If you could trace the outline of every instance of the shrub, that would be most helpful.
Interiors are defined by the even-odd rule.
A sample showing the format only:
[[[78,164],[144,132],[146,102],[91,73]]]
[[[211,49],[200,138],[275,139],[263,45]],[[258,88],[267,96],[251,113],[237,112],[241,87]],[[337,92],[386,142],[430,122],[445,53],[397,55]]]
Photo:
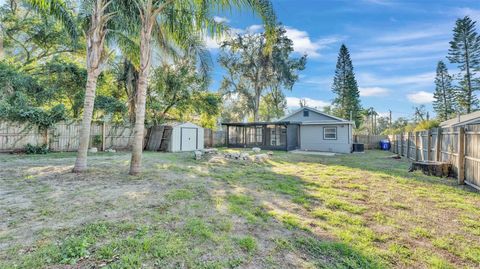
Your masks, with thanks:
[[[440,123],[436,120],[425,120],[420,122],[419,122],[415,128],[414,131],[420,131],[427,130],[438,127]]]
[[[40,146],[30,145],[32,144],[27,144],[25,147],[25,153],[28,154],[45,154],[49,153],[49,150],[46,144]]]

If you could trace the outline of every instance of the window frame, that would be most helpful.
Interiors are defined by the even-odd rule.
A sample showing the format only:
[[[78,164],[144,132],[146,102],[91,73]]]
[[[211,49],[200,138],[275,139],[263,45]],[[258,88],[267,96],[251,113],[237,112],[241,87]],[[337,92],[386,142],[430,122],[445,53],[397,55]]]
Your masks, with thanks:
[[[304,110],[303,111],[303,117],[309,117],[309,113],[310,111],[306,109]]]
[[[332,126],[334,127],[323,127],[323,140],[337,140],[338,136],[338,133],[337,126]],[[327,138],[326,135],[326,129],[333,129],[335,130],[334,135],[335,133],[335,138]],[[331,132],[330,134],[332,134]]]

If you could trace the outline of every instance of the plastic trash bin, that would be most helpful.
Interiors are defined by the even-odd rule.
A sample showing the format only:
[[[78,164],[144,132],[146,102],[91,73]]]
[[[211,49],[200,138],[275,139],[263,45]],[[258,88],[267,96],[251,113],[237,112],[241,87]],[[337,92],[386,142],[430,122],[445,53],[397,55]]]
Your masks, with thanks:
[[[383,150],[390,150],[391,145],[389,140],[381,140],[380,143],[380,148]]]

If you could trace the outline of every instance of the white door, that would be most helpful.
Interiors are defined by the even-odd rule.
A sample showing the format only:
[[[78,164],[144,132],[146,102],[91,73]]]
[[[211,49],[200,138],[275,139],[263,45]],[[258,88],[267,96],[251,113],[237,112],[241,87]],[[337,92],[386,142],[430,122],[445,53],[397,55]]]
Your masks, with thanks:
[[[195,128],[190,128],[182,127],[181,130],[181,145],[180,150],[183,151],[193,151],[197,149],[197,129]]]

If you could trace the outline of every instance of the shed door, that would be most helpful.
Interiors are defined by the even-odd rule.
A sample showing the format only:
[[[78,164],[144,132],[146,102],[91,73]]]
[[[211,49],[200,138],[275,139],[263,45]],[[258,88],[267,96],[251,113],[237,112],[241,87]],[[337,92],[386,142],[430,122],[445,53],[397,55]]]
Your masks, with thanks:
[[[197,141],[198,137],[197,132],[199,131],[195,128],[181,127],[181,131],[180,148],[181,151],[193,151],[197,149],[197,145],[198,145]]]

